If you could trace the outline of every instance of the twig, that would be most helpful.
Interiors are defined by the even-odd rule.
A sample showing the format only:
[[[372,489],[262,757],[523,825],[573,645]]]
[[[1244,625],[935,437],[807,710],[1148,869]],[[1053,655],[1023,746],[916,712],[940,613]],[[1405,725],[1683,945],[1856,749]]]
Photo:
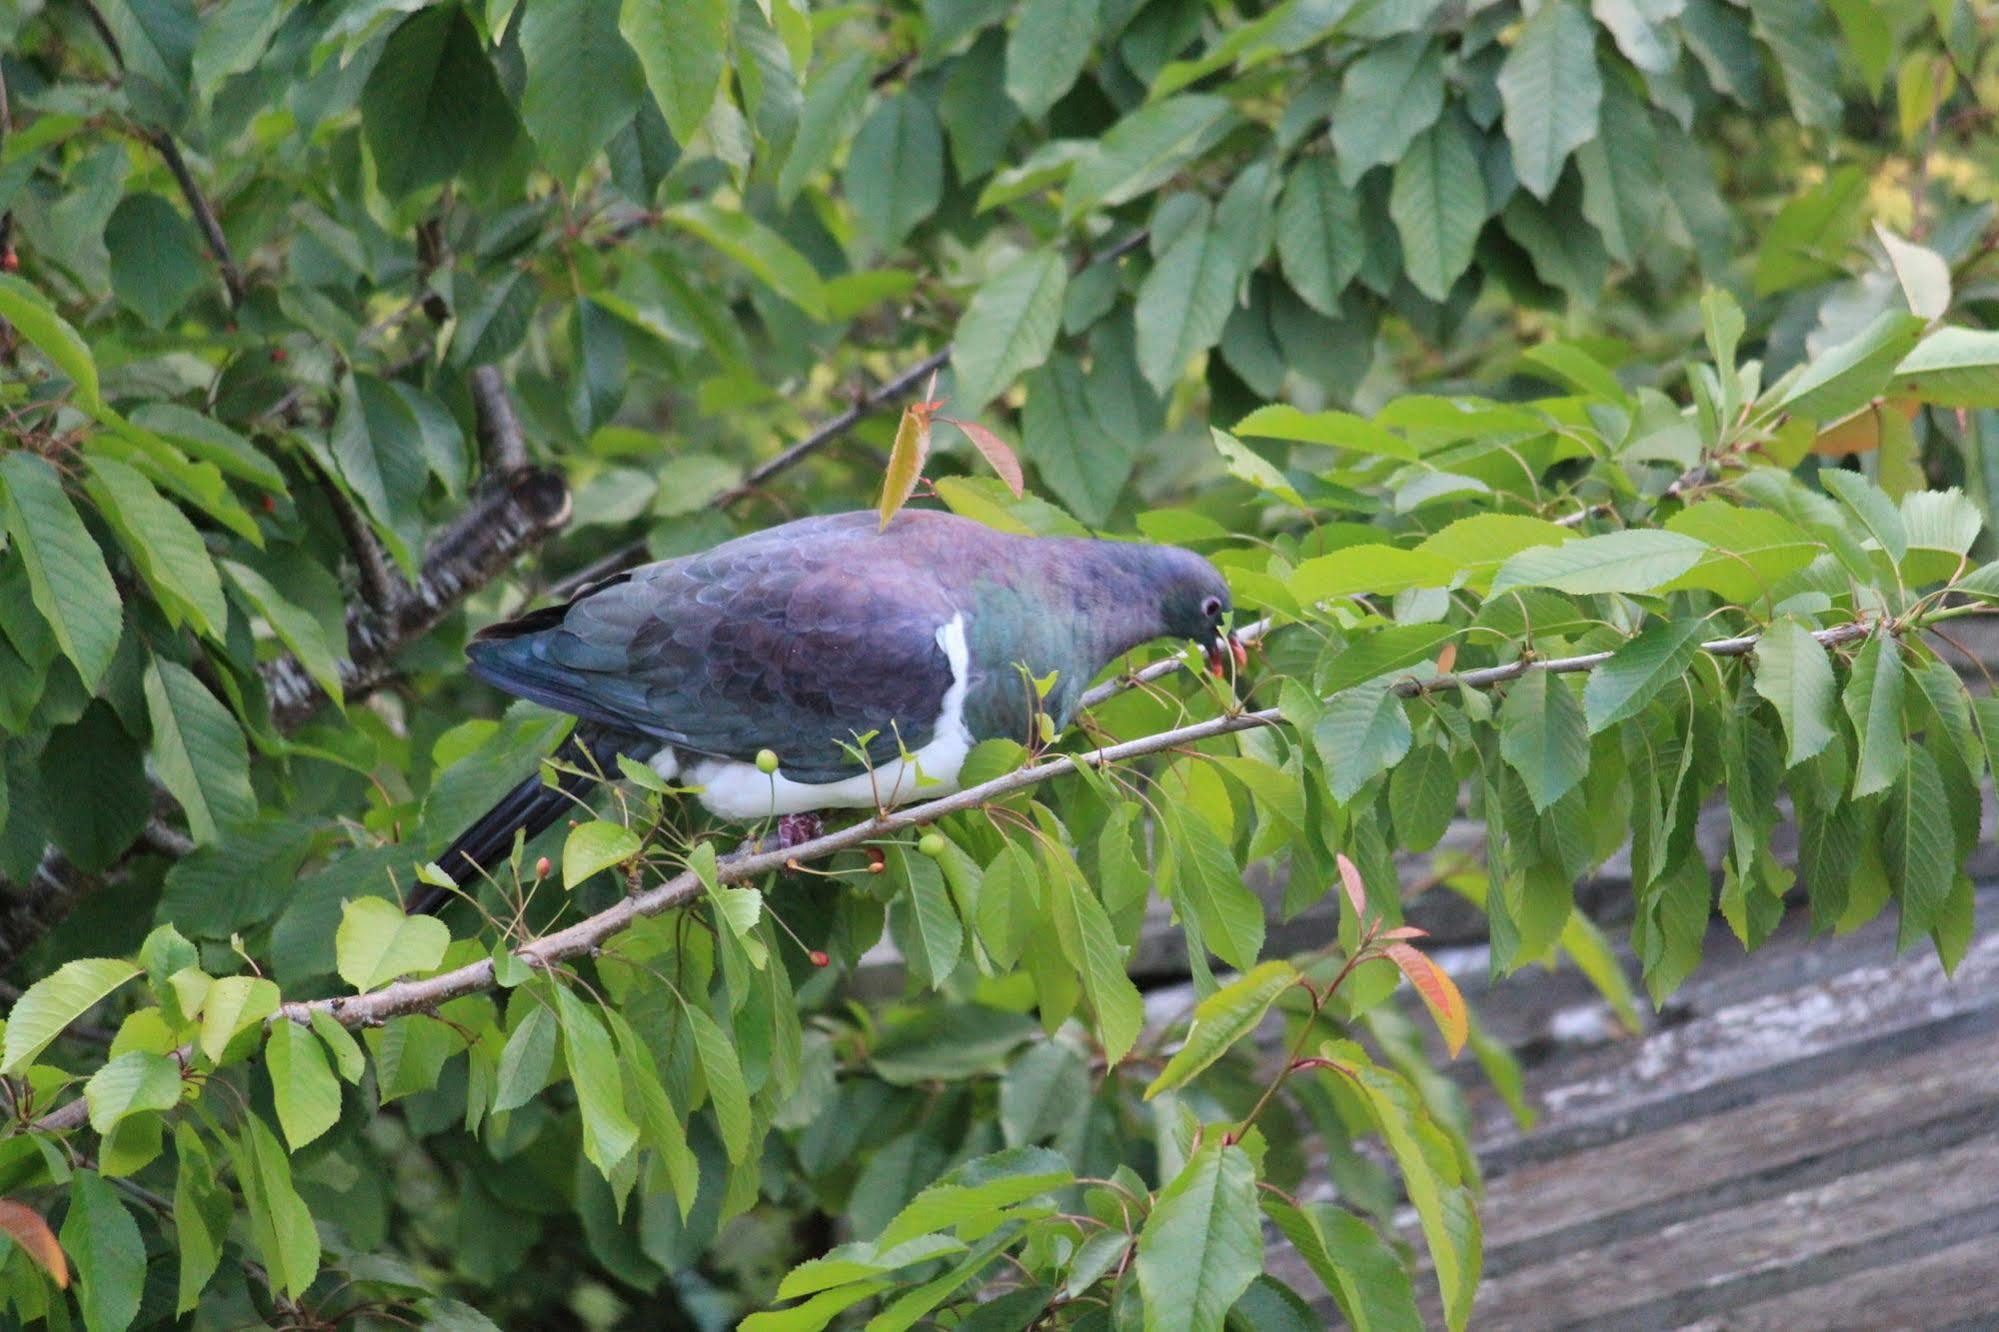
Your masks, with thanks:
[[[380,541],[349,497],[330,476],[320,475],[321,488],[356,563],[358,584],[365,604],[376,617],[391,617],[409,590],[406,581],[393,569]]]
[[[523,434],[499,370],[493,365],[482,365],[472,370],[471,389],[477,421],[477,433],[483,461],[488,473],[503,477],[527,467],[527,455]]]
[[[215,213],[196,182],[176,142],[165,129],[155,129],[147,132],[145,137],[160,154],[174,177],[202,233],[225,286],[229,306],[233,311],[242,304],[247,292],[246,281],[232,254]]]
[[[710,507],[723,508],[754,493],[766,482],[852,429],[858,422],[916,390],[931,374],[950,362],[951,350],[948,346],[860,397],[841,413],[821,424],[809,435],[751,470],[742,482],[713,499]],[[586,586],[643,562],[647,554],[647,544],[638,540],[557,582],[550,590],[551,597],[561,601]]]
[[[721,857],[716,878],[726,885],[785,868],[791,862],[806,863],[974,808],[1085,767],[1102,768],[1246,730],[1286,724],[1278,708],[1236,712],[1096,750],[1057,756],[948,796],[904,807],[790,848]],[[285,1003],[271,1019],[306,1023],[319,1011],[348,1028],[372,1026],[398,1016],[432,1011],[455,998],[492,989],[496,985],[492,960],[483,959],[433,977],[397,982],[372,993]],[[549,971],[567,959],[596,954],[605,944],[641,920],[663,914],[701,896],[705,888],[691,869],[558,931],[528,941],[512,951],[530,967]],[[1567,673],[1591,670],[1611,657],[1608,651],[1563,658],[1527,660],[1420,681],[1413,678],[1397,682],[1395,692],[1403,697],[1450,688],[1484,689],[1530,672]],[[70,1130],[87,1121],[87,1108],[80,1098],[38,1119],[33,1128],[51,1132]],[[1875,624],[1848,623],[1813,633],[1827,647],[1853,641],[1874,632]],[[1742,656],[1754,649],[1756,635],[1708,641],[1701,649],[1714,656]],[[1883,631],[1898,632],[1898,627],[1880,621]]]

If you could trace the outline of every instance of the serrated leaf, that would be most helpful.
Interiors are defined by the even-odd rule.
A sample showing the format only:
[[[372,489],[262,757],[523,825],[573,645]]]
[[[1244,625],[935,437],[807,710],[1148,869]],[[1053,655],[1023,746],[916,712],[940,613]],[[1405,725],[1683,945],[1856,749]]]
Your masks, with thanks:
[[[1074,1174],[1060,1154],[1042,1147],[1010,1148],[968,1161],[938,1182],[924,1189],[891,1219],[873,1244],[878,1251],[891,1251],[917,1237],[977,1223],[1003,1210],[1046,1193],[1057,1191],[1073,1182]]]
[[[944,194],[944,136],[929,103],[912,92],[886,98],[862,125],[849,150],[844,189],[866,231],[881,251],[894,251],[917,226],[935,212]]]
[[[106,222],[103,241],[109,256],[112,287],[117,299],[152,329],[163,329],[203,284],[202,243],[192,224],[163,196],[145,191],[125,196]]]
[[[554,1063],[558,1025],[554,1012],[547,1005],[534,1004],[508,1035],[500,1057],[492,1105],[493,1113],[502,1113],[525,1105],[547,1085]]]
[[[1529,549],[1513,557],[1501,566],[1493,581],[1492,595],[1522,587],[1544,586],[1575,594],[1616,593],[1639,594],[1653,591],[1690,570],[1708,549],[1707,543],[1679,533],[1652,529],[1635,529],[1585,538],[1561,546]]]
[[[1400,1258],[1361,1218],[1330,1204],[1308,1204],[1298,1207],[1266,1198],[1265,1211],[1332,1296],[1353,1332],[1421,1332],[1423,1325],[1408,1274]]]
[[[273,1102],[284,1137],[294,1152],[320,1137],[338,1121],[342,1096],[319,1038],[295,1021],[281,1020],[272,1025],[265,1047],[266,1068],[272,1088]]]
[[[715,102],[726,67],[732,10],[726,0],[624,0],[618,15],[618,27],[638,58],[644,77],[676,142],[687,145],[700,129]]]
[[[752,1123],[748,1094],[739,1060],[729,1037],[705,1010],[683,1002],[681,1009],[693,1037],[695,1051],[706,1082],[724,1144],[731,1161],[740,1162],[748,1158]]]
[[[564,889],[571,890],[595,874],[623,863],[638,855],[642,848],[638,836],[623,824],[600,819],[579,824],[567,834],[562,855]]]
[[[1305,158],[1288,174],[1276,215],[1276,247],[1285,280],[1307,305],[1330,318],[1340,316],[1340,296],[1357,274],[1366,256],[1365,234],[1362,230],[1359,198],[1340,178],[1338,167],[1330,157],[1318,156]],[[1247,433],[1240,422],[1236,433]]]
[[[254,819],[258,803],[249,783],[247,745],[235,717],[185,667],[157,657],[148,663],[143,679],[144,696],[152,726],[154,767],[161,782],[180,804],[189,821],[189,830],[198,844],[215,841],[222,825]]]
[[[24,1204],[12,1199],[0,1199],[0,1232],[23,1250],[35,1264],[61,1289],[68,1289],[70,1274],[66,1258],[54,1233],[40,1214]]]
[[[1428,957],[1408,944],[1399,942],[1390,944],[1383,950],[1417,991],[1443,1036],[1450,1055],[1454,1058],[1461,1052],[1469,1034],[1468,1010],[1455,982]]]
[[[1405,272],[1416,289],[1435,301],[1443,302],[1469,265],[1487,214],[1484,180],[1468,126],[1455,114],[1446,114],[1414,141],[1395,166],[1388,210],[1401,240]]]
[[[1166,394],[1191,359],[1215,345],[1232,309],[1240,276],[1236,239],[1209,225],[1187,227],[1168,247],[1141,284],[1136,301],[1137,357],[1143,375],[1158,393]]]
[[[1020,465],[1011,448],[992,431],[974,422],[945,418],[947,422],[961,431],[1017,498],[1024,494],[1024,478]]]
[[[1512,146],[1515,169],[1521,184],[1544,201],[1553,191],[1568,155],[1597,134],[1602,85],[1596,61],[1594,25],[1580,7],[1567,0],[1549,0],[1528,20],[1501,67],[1498,80],[1507,137]]]
[[[112,1057],[90,1077],[84,1089],[92,1130],[107,1136],[128,1115],[148,1111],[169,1111],[178,1104],[182,1088],[180,1066],[173,1057],[144,1050],[130,1050]]]
[[[1414,140],[1436,120],[1446,101],[1441,48],[1424,32],[1393,37],[1368,47],[1345,71],[1339,97],[1331,114],[1332,137],[1342,178],[1348,186],[1355,185],[1371,166],[1399,161]]]
[[[593,1008],[563,985],[556,985],[554,995],[571,1083],[575,1090],[583,1129],[583,1154],[607,1179],[638,1143],[638,1129],[626,1112],[623,1074],[611,1038]]]
[[[54,470],[45,459],[24,450],[13,450],[0,457],[0,519],[23,561],[34,606],[46,620],[62,653],[73,663],[86,691],[94,692],[109,667],[122,633],[123,611],[121,598],[100,550],[68,498]]]
[[[68,961],[50,975],[30,986],[9,1010],[0,1049],[0,1074],[14,1075],[34,1060],[66,1027],[140,971],[135,964],[122,960],[85,958]]]
[[[1413,734],[1403,700],[1393,692],[1391,680],[1381,679],[1343,691],[1329,702],[1313,730],[1313,740],[1327,768],[1328,785],[1335,800],[1343,804],[1353,799],[1364,785],[1399,762],[1411,747]]]
[[[1023,373],[1045,362],[1059,328],[1067,271],[1061,256],[1050,249],[1026,254],[985,282],[977,291],[959,321],[953,343],[953,364],[956,388],[954,406],[964,416],[974,415]]]
[[[1111,127],[1075,161],[1064,192],[1063,217],[1072,220],[1099,206],[1112,207],[1139,197],[1161,184],[1236,123],[1231,106],[1226,98],[1202,94],[1182,94],[1144,105]]]
[[[1221,1332],[1229,1308],[1262,1270],[1263,1243],[1256,1197],[1256,1170],[1243,1148],[1211,1141],[1195,1152],[1176,1177],[1161,1190],[1138,1238],[1136,1264],[1148,1332]]]
[[[1787,617],[1772,624],[1759,639],[1754,650],[1756,692],[1774,706],[1789,742],[1785,766],[1792,767],[1820,753],[1833,737],[1832,718],[1836,684],[1830,659],[1823,645],[1797,621]]]
[[[1962,328],[1943,328],[1929,335],[1909,353],[1895,369],[1893,390],[1937,406],[1972,408],[1999,407],[1999,331]]]
[[[1825,469],[1820,472],[1820,482],[1850,510],[1893,562],[1899,566],[1907,555],[1907,536],[1898,508],[1875,484],[1859,473],[1836,469]]]
[[[135,469],[99,453],[86,456],[91,476],[86,488],[172,622],[185,622],[210,639],[219,639],[227,626],[228,609],[218,571],[198,531],[180,509],[162,497],[152,483]]]
[[[930,445],[930,420],[928,407],[913,405],[905,409],[899,424],[884,475],[878,510],[880,518],[879,529],[884,530],[909,499],[922,475]]]
[[[336,968],[342,979],[364,994],[408,973],[431,970],[439,965],[450,942],[450,929],[442,922],[426,916],[411,917],[395,904],[379,897],[361,897],[345,901],[335,939]]]
[[[61,1245],[75,1265],[77,1302],[86,1332],[122,1332],[137,1316],[146,1272],[146,1248],[137,1225],[112,1186],[93,1170],[76,1170],[71,1177],[68,1212],[61,1230]]]
[[[74,384],[80,403],[93,413],[102,407],[97,367],[88,345],[35,287],[13,276],[0,273],[0,318],[13,326]]]
[[[1565,683],[1546,671],[1529,671],[1511,685],[1499,712],[1502,757],[1519,773],[1537,813],[1546,811],[1585,777],[1589,764],[1589,735],[1592,729],[1586,720],[1584,707]]]
[[[704,202],[682,202],[662,211],[662,220],[685,231],[727,255],[774,292],[817,322],[827,318],[823,283],[809,261],[777,233],[746,214]]]
[[[1098,25],[1100,0],[1025,0],[1007,43],[1005,58],[1005,86],[1008,97],[1031,118],[1039,119],[1071,88],[1087,63]]]
[[[886,851],[890,867],[903,886],[904,899],[897,903],[895,919],[897,940],[915,979],[933,989],[941,985],[956,968],[963,953],[964,933],[937,862],[905,845],[894,845]]]
[[[1254,1033],[1277,998],[1298,981],[1296,969],[1286,961],[1265,962],[1207,997],[1196,1006],[1186,1039],[1144,1093],[1148,1100],[1161,1092],[1185,1086],[1238,1043]]]
[[[1390,595],[1414,588],[1450,586],[1459,571],[1456,561],[1426,550],[1412,550],[1366,542],[1302,561],[1286,580],[1286,587],[1300,603],[1327,601],[1363,593]]]
[[[1641,711],[1660,690],[1683,677],[1700,648],[1705,623],[1697,618],[1654,622],[1614,652],[1610,659],[1591,671],[1582,696],[1591,736]]]
[[[281,999],[278,987],[267,979],[248,976],[230,976],[217,979],[208,989],[202,1004],[201,1028],[198,1043],[203,1054],[213,1063],[220,1064],[229,1046],[237,1035],[260,1023],[276,1011]]]
[[[1902,718],[1904,685],[1899,645],[1892,634],[1882,630],[1871,634],[1855,660],[1841,700],[1858,740],[1852,790],[1855,799],[1886,790],[1901,775],[1906,765],[1908,749]]]
[[[1048,908],[1062,952],[1081,977],[1083,989],[1097,1020],[1098,1033],[1108,1063],[1114,1067],[1130,1051],[1144,1024],[1143,1000],[1125,970],[1124,955],[1103,905],[1066,853],[1047,852],[1048,859],[1060,853],[1064,863],[1052,864],[1045,882]]]
[[[1897,948],[1905,948],[1936,928],[1943,916],[1955,877],[1953,837],[1948,814],[1949,806],[1938,765],[1924,747],[1910,747],[1903,768],[1887,787],[1886,818],[1882,833],[1882,859],[1899,901],[1901,914]]]

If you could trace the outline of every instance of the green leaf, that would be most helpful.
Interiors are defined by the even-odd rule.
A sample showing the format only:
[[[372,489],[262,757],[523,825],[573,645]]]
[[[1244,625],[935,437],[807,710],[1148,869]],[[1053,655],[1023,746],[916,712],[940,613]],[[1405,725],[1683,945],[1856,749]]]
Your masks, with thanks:
[[[60,1233],[62,1247],[76,1271],[78,1305],[86,1332],[123,1332],[137,1316],[146,1273],[146,1249],[138,1227],[114,1188],[93,1170],[76,1170],[71,1177],[68,1212]]]
[[[1832,132],[1839,127],[1845,106],[1839,87],[1841,79],[1840,44],[1826,6],[1801,0],[1749,0],[1756,32],[1777,59],[1794,114],[1802,125]]]
[[[1299,980],[1296,970],[1289,962],[1273,961],[1263,963],[1198,1003],[1186,1039],[1144,1093],[1147,1100],[1164,1091],[1183,1087],[1258,1028],[1274,1001]]]
[[[406,571],[414,568],[420,543],[422,522],[418,503],[427,482],[427,468],[420,443],[420,428],[412,409],[387,381],[365,374],[343,376],[339,404],[327,445],[347,486],[358,500],[390,553]]]
[[[469,161],[501,158],[516,132],[513,113],[474,24],[458,5],[425,8],[401,23],[390,36],[367,79],[360,98],[362,124],[381,188],[393,198],[449,180]]]
[[[228,611],[220,576],[201,536],[180,509],[162,497],[150,481],[137,470],[100,453],[85,456],[89,472],[86,489],[173,624],[188,623],[205,636],[219,641],[227,627]]]
[[[1136,1263],[1148,1332],[1221,1332],[1229,1308],[1263,1269],[1263,1245],[1254,1166],[1243,1148],[1212,1141],[1196,1151],[1176,1177],[1161,1190],[1138,1238]]]
[[[1547,671],[1529,670],[1510,686],[1499,713],[1502,756],[1520,775],[1537,813],[1545,812],[1586,776],[1589,765],[1589,734],[1593,728],[1586,723],[1584,707],[1567,684]]]
[[[1313,740],[1327,768],[1328,784],[1335,800],[1343,804],[1351,800],[1369,781],[1392,767],[1406,755],[1414,738],[1403,699],[1393,691],[1393,681],[1383,678],[1342,691],[1329,702],[1313,730]]]
[[[517,31],[526,69],[526,86],[520,103],[521,115],[548,168],[564,184],[572,182],[618,130],[631,121],[634,105],[645,94],[646,80],[640,63],[620,32],[620,0],[565,0],[557,4],[526,5]]]
[[[873,1243],[877,1251],[890,1251],[918,1237],[963,1226],[973,1227],[990,1220],[1002,1210],[1072,1184],[1075,1175],[1061,1155],[1044,1147],[1010,1148],[968,1161],[917,1195],[887,1225]]]
[[[1193,357],[1211,348],[1219,338],[1233,305],[1240,276],[1237,240],[1208,225],[1196,225],[1182,230],[1140,285],[1136,303],[1137,355],[1140,368],[1156,391],[1166,394]]]
[[[129,1050],[110,1059],[91,1076],[84,1089],[92,1130],[107,1136],[127,1116],[145,1111],[170,1111],[179,1103],[182,1087],[179,1063],[169,1056],[142,1050]]]
[[[1202,943],[1230,965],[1245,971],[1254,966],[1262,949],[1266,926],[1262,904],[1243,882],[1241,871],[1224,836],[1198,808],[1167,810],[1164,820],[1173,854],[1171,880],[1176,901],[1184,908],[1191,907],[1199,924]]]
[[[1786,764],[1790,768],[1820,753],[1833,737],[1834,672],[1826,649],[1808,629],[1789,617],[1774,622],[1759,639],[1754,650],[1756,692],[1775,708],[1789,741]]]
[[[1908,539],[1898,508],[1875,484],[1859,473],[1833,468],[1820,471],[1820,480],[1857,518],[1892,561],[1899,566],[1908,554]]]
[[[1447,114],[1418,137],[1395,165],[1388,209],[1401,239],[1405,271],[1411,283],[1423,294],[1441,303],[1468,267],[1487,214],[1484,181],[1469,128],[1457,114]]]
[[[1027,399],[1022,412],[1022,449],[1049,490],[1081,521],[1098,526],[1108,518],[1131,473],[1141,441],[1121,436],[1103,425],[1092,406],[1090,385],[1081,367],[1068,355],[1056,355],[1045,365],[1027,375],[1023,383]]]
[[[9,323],[74,384],[82,407],[94,413],[102,408],[97,367],[88,345],[37,289],[12,275],[0,274],[0,319]]]
[[[1289,285],[1308,306],[1329,317],[1340,317],[1340,296],[1358,272],[1367,254],[1358,196],[1342,182],[1335,162],[1326,156],[1308,157],[1289,173],[1278,205],[1276,243],[1281,268]],[[1235,433],[1252,433],[1240,422]]]
[[[564,888],[570,890],[599,872],[620,865],[638,855],[643,850],[638,836],[623,824],[600,819],[580,824],[570,830],[565,840],[562,858]]]
[[[824,286],[810,262],[778,234],[745,214],[702,201],[676,204],[662,212],[662,220],[697,237],[744,267],[751,275],[817,322],[826,319]]]
[[[959,322],[952,347],[956,389],[953,409],[962,416],[973,417],[1019,375],[1044,363],[1058,331],[1067,276],[1063,258],[1052,249],[1025,254],[979,287]]]
[[[1332,136],[1341,175],[1347,186],[1355,185],[1371,166],[1399,161],[1417,137],[1434,123],[1444,106],[1445,86],[1441,48],[1425,33],[1411,33],[1371,45],[1347,68],[1331,118]]]
[[[1329,1291],[1353,1332],[1421,1332],[1423,1324],[1415,1302],[1413,1286],[1399,1257],[1361,1218],[1334,1205],[1321,1203],[1296,1207],[1268,1198],[1264,1209],[1280,1231]]]
[[[1048,908],[1062,952],[1081,977],[1084,992],[1097,1019],[1098,1034],[1108,1063],[1115,1067],[1132,1048],[1144,1024],[1143,1000],[1125,970],[1124,955],[1105,909],[1088,882],[1064,853],[1059,864],[1051,863],[1046,882]],[[1057,854],[1046,851],[1044,859],[1053,862]]]
[[[249,1215],[251,1237],[271,1276],[273,1284],[296,1299],[302,1296],[318,1275],[322,1247],[310,1212],[294,1187],[289,1162],[280,1144],[262,1120],[253,1115],[244,1116],[241,1137],[232,1150]]]
[[[866,105],[875,61],[867,51],[851,51],[829,62],[817,64],[806,87],[799,129],[778,177],[778,202],[788,208],[804,186],[831,161],[837,149],[846,143]],[[677,4],[677,0],[661,0],[668,5]]]
[[[1335,600],[1361,593],[1390,595],[1414,588],[1451,586],[1459,570],[1457,562],[1426,550],[1410,550],[1366,542],[1302,561],[1286,580],[1286,587],[1301,604]]]
[[[122,602],[102,553],[68,498],[55,471],[46,460],[23,450],[13,450],[0,457],[0,517],[26,568],[32,602],[48,623],[63,654],[74,664],[86,692],[94,692],[113,659],[122,631]]]
[[[1893,391],[1913,395],[1924,402],[1946,407],[1981,408],[1999,407],[1999,331],[1944,327],[1926,337],[1895,367]]]
[[[1700,648],[1705,622],[1689,618],[1654,622],[1615,651],[1610,659],[1590,672],[1583,698],[1591,736],[1641,711],[1661,689],[1682,678]]]
[[[1100,0],[1025,0],[1007,43],[1005,61],[1005,87],[1008,97],[1031,118],[1039,119],[1071,88],[1089,59],[1099,21]]]
[[[1100,206],[1112,207],[1140,197],[1172,177],[1183,165],[1208,148],[1236,122],[1229,102],[1221,97],[1188,93],[1145,105],[1122,119],[1093,144],[1075,164],[1064,193],[1063,216],[1071,221]]]
[[[1448,751],[1440,745],[1424,745],[1415,749],[1392,773],[1389,790],[1389,804],[1398,846],[1412,852],[1428,851],[1440,841],[1458,810],[1459,783]]]
[[[885,99],[861,126],[850,149],[844,177],[845,193],[876,246],[884,252],[896,249],[916,226],[933,214],[942,198],[944,182],[943,134],[929,103],[911,92]]]
[[[1906,762],[1887,788],[1886,817],[1882,833],[1882,859],[1901,906],[1897,949],[1905,948],[1931,932],[1941,923],[1955,876],[1955,845],[1949,818],[1949,804],[1939,767],[1925,747],[1909,747]]]
[[[1851,795],[1857,799],[1887,789],[1904,772],[1908,751],[1903,723],[1904,684],[1899,642],[1884,629],[1871,634],[1855,660],[1841,700],[1859,741]]]
[[[646,81],[676,142],[688,144],[702,126],[716,100],[726,67],[732,8],[725,0],[623,0],[617,24],[638,58]]]
[[[341,1078],[351,1084],[358,1085],[365,1070],[365,1059],[360,1047],[351,1034],[323,1009],[313,1008],[310,1015],[311,1026],[332,1054],[335,1068]]]
[[[247,745],[235,717],[185,667],[156,657],[147,664],[143,682],[147,708],[152,725],[154,766],[160,781],[179,802],[188,819],[190,831],[197,843],[214,842],[222,825],[252,820],[258,805],[249,781]]]
[[[450,942],[450,931],[443,922],[427,916],[409,917],[398,905],[378,897],[361,897],[345,901],[335,939],[336,968],[341,978],[360,992],[369,991],[408,973],[431,970],[439,965]]]
[[[30,986],[8,1011],[0,1057],[0,1074],[13,1075],[31,1063],[63,1030],[140,970],[135,964],[121,960],[85,958],[68,961],[50,975]]]
[[[752,1123],[748,1093],[739,1059],[730,1038],[705,1010],[683,1001],[681,1009],[693,1038],[695,1050],[715,1112],[722,1139],[731,1162],[747,1161],[750,1152]]]
[[[258,1024],[276,1011],[281,999],[278,987],[269,980],[246,976],[231,976],[218,979],[210,986],[202,1003],[202,1017],[199,1044],[201,1051],[212,1063],[220,1064],[230,1044],[238,1034]]]
[[[342,1096],[319,1039],[302,1025],[288,1019],[273,1023],[265,1047],[266,1066],[278,1119],[285,1138],[294,1152],[321,1136],[338,1121]]]
[[[1503,63],[1497,79],[1517,178],[1534,196],[1545,201],[1552,194],[1568,155],[1597,135],[1602,85],[1596,61],[1594,25],[1581,7],[1567,0],[1549,0],[1529,19]]]
[[[104,243],[109,253],[112,289],[118,300],[154,330],[164,328],[203,283],[202,244],[192,224],[161,195],[137,192],[122,199],[105,226]]]
[[[1503,564],[1492,582],[1493,595],[1516,588],[1543,586],[1575,594],[1612,593],[1638,594],[1653,591],[1690,570],[1708,548],[1707,543],[1683,534],[1660,530],[1635,529],[1590,537],[1563,545],[1525,550]]]
[[[890,868],[904,886],[904,896],[896,902],[892,923],[899,925],[894,935],[916,980],[934,989],[942,985],[956,968],[963,952],[964,932],[946,888],[942,872],[935,860],[899,843],[886,850]]]
[[[553,1069],[558,1030],[557,1018],[548,1006],[535,1002],[514,1028],[504,1045],[499,1063],[492,1105],[493,1113],[502,1113],[525,1105],[547,1086]]]
[[[1918,344],[1927,322],[1923,317],[1904,311],[1885,311],[1849,339],[1812,359],[1779,404],[1789,414],[1826,423],[1839,421],[1866,406],[1886,390],[1891,376]]]
[[[1395,1074],[1366,1062],[1357,1047],[1347,1047],[1356,1060],[1351,1083],[1362,1092],[1402,1173],[1405,1189],[1417,1212],[1427,1242],[1449,1326],[1455,1330],[1465,1327],[1482,1264],[1478,1225],[1467,1190],[1457,1176],[1456,1157],[1442,1131],[1433,1123],[1409,1084]]]
[[[582,1121],[584,1154],[607,1179],[638,1143],[638,1129],[626,1112],[623,1072],[609,1033],[590,1005],[559,983],[553,988],[565,1054]]]
[[[286,598],[260,571],[235,561],[223,560],[220,566],[257,616],[262,618],[283,645],[296,655],[304,669],[337,704],[344,700],[339,666],[346,644],[337,654],[318,618]]]

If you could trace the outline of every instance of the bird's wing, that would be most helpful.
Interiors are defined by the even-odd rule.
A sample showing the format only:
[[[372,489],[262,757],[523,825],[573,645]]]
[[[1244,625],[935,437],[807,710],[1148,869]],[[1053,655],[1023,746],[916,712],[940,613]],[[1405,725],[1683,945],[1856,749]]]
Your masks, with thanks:
[[[797,542],[733,542],[707,554],[652,566],[588,592],[564,608],[550,608],[488,631],[470,648],[474,673],[502,689],[589,719],[643,732],[685,750],[743,761],[767,748],[779,754],[786,772],[802,780],[830,780],[855,773],[860,767],[841,746],[873,731],[869,759],[878,763],[927,743],[952,681],[952,669],[937,635],[957,611],[941,586],[923,571],[883,562],[863,568],[858,561],[890,552],[844,541],[816,550]]]

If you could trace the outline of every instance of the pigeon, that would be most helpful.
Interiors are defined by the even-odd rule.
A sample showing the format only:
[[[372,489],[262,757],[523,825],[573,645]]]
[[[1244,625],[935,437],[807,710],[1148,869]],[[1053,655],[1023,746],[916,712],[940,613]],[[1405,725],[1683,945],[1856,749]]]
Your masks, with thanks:
[[[871,511],[807,517],[731,540],[701,553],[645,565],[588,586],[570,600],[485,628],[467,646],[470,674],[497,688],[579,719],[558,752],[554,784],[530,775],[466,830],[436,863],[462,887],[510,856],[517,834],[531,838],[564,816],[599,779],[619,776],[618,757],[645,764],[723,820],[776,823],[784,845],[815,836],[821,811],[889,806],[953,793],[966,757],[982,740],[1031,737],[1043,710],[1059,730],[1070,722],[1090,681],[1114,659],[1156,638],[1193,640],[1217,674],[1244,651],[1228,627],[1232,599],[1223,576],[1206,558],[1182,548],[1109,540],[1014,535],[944,511],[904,510],[883,527]]]

